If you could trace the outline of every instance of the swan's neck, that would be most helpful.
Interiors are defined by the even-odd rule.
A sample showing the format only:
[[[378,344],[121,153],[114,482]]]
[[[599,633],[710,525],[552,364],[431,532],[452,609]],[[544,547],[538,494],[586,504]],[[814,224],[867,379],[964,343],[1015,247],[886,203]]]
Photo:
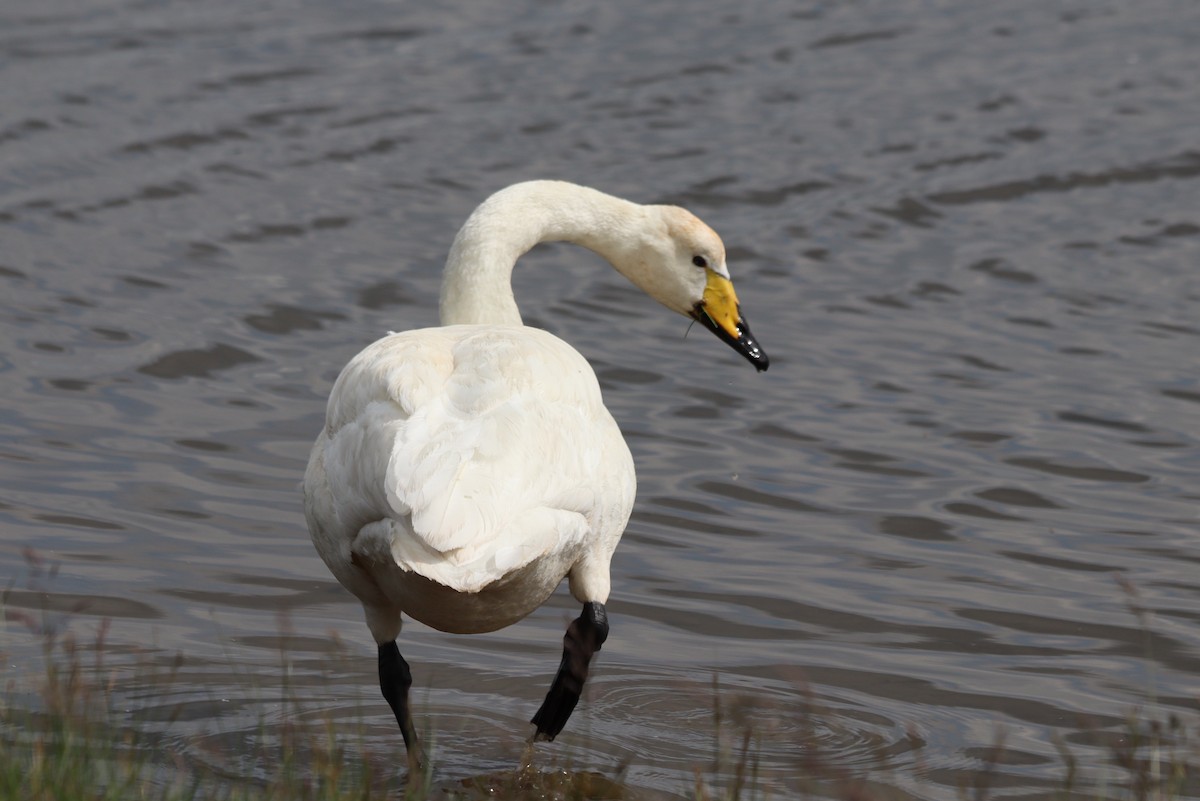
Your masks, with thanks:
[[[648,208],[581,186],[555,181],[535,181],[513,185],[492,195],[473,212],[456,236],[446,264],[440,303],[441,324],[522,324],[512,290],[511,273],[518,258],[540,242],[569,241],[598,253],[624,274],[636,261],[636,252],[643,242]]]

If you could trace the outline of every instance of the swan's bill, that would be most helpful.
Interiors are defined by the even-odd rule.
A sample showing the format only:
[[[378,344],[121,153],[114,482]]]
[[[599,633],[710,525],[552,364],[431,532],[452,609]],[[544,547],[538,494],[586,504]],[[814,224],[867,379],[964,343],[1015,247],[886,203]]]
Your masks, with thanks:
[[[761,372],[769,368],[769,359],[754,337],[745,319],[741,314],[732,281],[709,269],[702,301],[695,306],[691,316],[746,358]]]

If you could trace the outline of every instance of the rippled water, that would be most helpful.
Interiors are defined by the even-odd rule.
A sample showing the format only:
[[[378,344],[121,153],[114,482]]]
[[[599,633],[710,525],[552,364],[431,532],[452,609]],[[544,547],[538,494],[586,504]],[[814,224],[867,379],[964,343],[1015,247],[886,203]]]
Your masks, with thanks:
[[[658,308],[587,253],[556,245],[530,253],[516,279],[527,321],[567,337],[592,361],[639,464],[639,502],[614,565],[613,628],[584,703],[552,752],[605,771],[625,763],[630,786],[678,793],[713,756],[714,688],[761,733],[760,782],[775,793],[799,790],[814,751],[837,767],[925,798],[950,798],[979,777],[999,730],[1008,748],[991,781],[1007,795],[1029,796],[1061,783],[1060,739],[1097,775],[1130,709],[1194,720],[1200,710],[1200,457],[1199,10],[1189,2],[982,3],[506,4],[143,2],[63,2],[0,11],[0,283],[3,287],[2,540],[10,608],[46,611],[86,635],[108,618],[111,654],[183,666],[172,683],[123,687],[132,714],[204,760],[208,738],[235,742],[282,718],[280,648],[313,713],[363,723],[373,746],[398,749],[396,730],[374,684],[374,652],[356,603],[327,576],[304,532],[297,485],[334,376],[351,354],[385,331],[433,324],[441,262],[460,220],[490,191],[526,177],[565,177],[637,200],[685,203],[725,235],[744,308],[773,363],[760,377],[717,340]],[[401,644],[415,671],[417,707],[436,730],[439,774],[449,781],[510,767],[556,663],[563,624],[577,606],[564,591],[527,621],[495,635],[455,638],[410,623]],[[30,578],[27,545],[58,570]],[[21,627],[10,625],[4,648],[22,662]]]

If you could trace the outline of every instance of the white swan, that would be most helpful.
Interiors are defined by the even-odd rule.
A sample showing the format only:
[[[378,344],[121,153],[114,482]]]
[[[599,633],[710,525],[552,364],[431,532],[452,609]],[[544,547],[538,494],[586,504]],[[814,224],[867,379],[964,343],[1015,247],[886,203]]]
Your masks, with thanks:
[[[552,740],[561,731],[578,700],[590,658],[606,639],[610,559],[630,515],[636,489],[632,456],[602,399],[595,374],[580,353],[550,333],[522,325],[510,283],[515,260],[539,242],[568,240],[594,251],[660,303],[705,325],[763,371],[769,362],[741,317],[719,237],[690,212],[674,206],[640,205],[566,182],[534,181],[513,185],[491,196],[475,210],[455,237],[446,265],[440,308],[442,326],[392,334],[367,347],[346,365],[331,391],[325,425],[312,450],[304,485],[306,519],[316,549],[336,578],[362,602],[368,627],[379,646],[380,685],[401,729],[410,757],[420,753],[406,701],[412,676],[396,645],[403,613],[444,632],[488,632],[518,621],[545,601],[565,576],[584,609],[565,634],[563,660],[545,701],[533,719],[538,739]]]

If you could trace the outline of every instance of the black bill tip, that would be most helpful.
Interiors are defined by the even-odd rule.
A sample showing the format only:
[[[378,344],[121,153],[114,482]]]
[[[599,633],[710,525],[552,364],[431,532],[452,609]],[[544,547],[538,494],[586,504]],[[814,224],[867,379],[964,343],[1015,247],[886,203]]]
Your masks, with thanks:
[[[736,336],[727,331],[713,320],[705,311],[702,305],[697,305],[691,316],[727,344],[744,357],[760,372],[766,371],[770,363],[769,358],[754,337],[745,319],[739,316],[736,326]]]

